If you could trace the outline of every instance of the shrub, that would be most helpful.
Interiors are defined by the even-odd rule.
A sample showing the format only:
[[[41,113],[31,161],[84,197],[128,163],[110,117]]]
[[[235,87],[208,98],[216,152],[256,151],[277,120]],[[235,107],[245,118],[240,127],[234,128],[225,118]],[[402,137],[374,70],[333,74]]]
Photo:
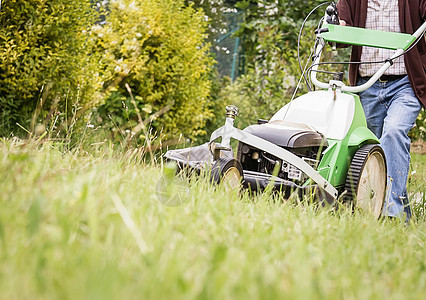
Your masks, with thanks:
[[[101,77],[99,73],[99,60],[90,43],[91,27],[96,19],[96,12],[91,6],[90,1],[82,0],[69,1],[65,0],[51,0],[47,1],[33,0],[10,0],[2,2],[0,16],[0,135],[24,135],[17,125],[32,132],[37,122],[47,124],[54,114],[59,112],[67,130],[66,121],[71,119],[71,111],[76,112],[81,105],[91,102],[93,94],[100,87]]]
[[[258,43],[256,49],[256,54],[252,61],[248,65],[245,73],[232,84],[226,87],[220,94],[220,99],[228,104],[233,104],[239,107],[241,117],[237,118],[237,123],[241,128],[254,123],[259,119],[269,119],[274,113],[288,102],[295,91],[300,71],[298,65],[295,52],[290,45],[283,43],[282,36],[277,28],[272,27],[262,30],[257,38]],[[298,93],[305,92],[302,88]],[[284,45],[282,48],[276,45]]]
[[[183,0],[148,0],[138,1],[122,0],[120,1],[111,1],[105,26],[96,26],[96,32],[99,38],[97,43],[98,51],[103,53],[103,58],[107,65],[105,72],[107,78],[105,84],[109,85],[114,82],[118,82],[118,86],[108,98],[94,111],[92,122],[111,132],[113,138],[119,138],[127,132],[133,132],[139,143],[145,140],[141,124],[152,127],[153,131],[162,132],[162,139],[172,139],[181,133],[192,138],[205,134],[203,127],[208,119],[212,117],[209,101],[210,83],[209,76],[213,62],[208,53],[209,45],[204,42],[206,37],[204,33],[207,26],[203,13],[190,6],[185,6]]]

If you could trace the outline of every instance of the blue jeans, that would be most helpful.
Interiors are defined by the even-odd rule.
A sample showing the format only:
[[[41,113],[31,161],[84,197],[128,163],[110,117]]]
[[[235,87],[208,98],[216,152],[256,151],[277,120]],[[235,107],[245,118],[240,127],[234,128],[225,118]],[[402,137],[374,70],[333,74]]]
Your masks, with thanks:
[[[414,93],[407,76],[403,78],[386,82],[377,81],[374,85],[365,91],[359,93],[362,105],[366,116],[368,128],[379,138],[386,157],[388,177],[388,191],[383,211],[384,216],[402,217],[405,211],[407,221],[411,216],[411,211],[408,200],[406,187],[410,162],[410,146],[411,142],[408,133],[413,126],[422,106]],[[366,79],[360,78],[357,84],[359,85],[365,83]]]

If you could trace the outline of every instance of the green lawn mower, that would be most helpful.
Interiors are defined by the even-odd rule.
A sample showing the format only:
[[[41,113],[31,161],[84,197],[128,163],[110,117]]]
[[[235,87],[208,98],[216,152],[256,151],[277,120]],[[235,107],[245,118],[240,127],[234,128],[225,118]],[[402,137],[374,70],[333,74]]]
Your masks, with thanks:
[[[234,121],[238,114],[238,108],[232,105],[226,107],[226,118],[225,125],[214,131],[210,138],[210,142],[201,146],[177,150],[170,150],[164,155],[167,159],[177,162],[180,167],[200,170],[209,170],[212,181],[234,187],[242,186],[253,191],[261,191],[270,186],[284,193],[286,197],[297,194],[311,195],[325,203],[334,205],[337,200],[352,204],[377,218],[381,215],[387,190],[386,159],[378,139],[367,127],[366,120],[359,97],[355,93],[368,89],[391,65],[393,60],[402,55],[422,36],[426,28],[426,22],[412,35],[408,34],[385,32],[338,25],[337,12],[333,4],[326,9],[324,20],[317,30],[313,64],[309,69],[311,82],[320,90],[309,92],[291,101],[277,112],[267,121],[261,120],[256,124],[241,130],[234,127]],[[336,43],[386,48],[396,50],[395,56],[390,57],[369,81],[362,85],[354,87],[345,85],[340,76],[335,77],[327,83],[321,82],[316,78],[323,48]],[[235,156],[230,144],[231,138],[238,141],[237,152]]]

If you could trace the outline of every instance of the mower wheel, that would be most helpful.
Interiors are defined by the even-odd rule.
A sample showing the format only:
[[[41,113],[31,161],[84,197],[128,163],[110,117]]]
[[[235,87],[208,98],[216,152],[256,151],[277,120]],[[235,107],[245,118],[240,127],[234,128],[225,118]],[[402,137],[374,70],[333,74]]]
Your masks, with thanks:
[[[213,183],[224,185],[225,189],[230,190],[240,189],[243,178],[243,169],[240,162],[236,159],[226,157],[222,157],[215,161],[213,165],[211,173],[211,179]]]
[[[386,195],[387,177],[386,161],[383,149],[378,145],[369,144],[363,146],[357,150],[352,160],[348,173],[345,186],[346,194],[344,200],[347,203],[353,203],[354,207],[359,209],[371,215],[377,219],[380,217],[383,207]]]

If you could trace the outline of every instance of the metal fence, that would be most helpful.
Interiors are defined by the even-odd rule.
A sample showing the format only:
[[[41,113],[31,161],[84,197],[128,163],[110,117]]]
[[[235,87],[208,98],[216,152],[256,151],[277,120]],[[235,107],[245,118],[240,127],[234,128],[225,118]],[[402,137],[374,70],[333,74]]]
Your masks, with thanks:
[[[217,68],[220,76],[229,76],[233,82],[244,70],[244,52],[240,37],[236,37],[234,34],[239,28],[239,24],[241,24],[243,20],[243,12],[237,12],[235,13],[230,13],[226,14],[227,27],[224,33],[219,33],[212,50],[217,62]]]

